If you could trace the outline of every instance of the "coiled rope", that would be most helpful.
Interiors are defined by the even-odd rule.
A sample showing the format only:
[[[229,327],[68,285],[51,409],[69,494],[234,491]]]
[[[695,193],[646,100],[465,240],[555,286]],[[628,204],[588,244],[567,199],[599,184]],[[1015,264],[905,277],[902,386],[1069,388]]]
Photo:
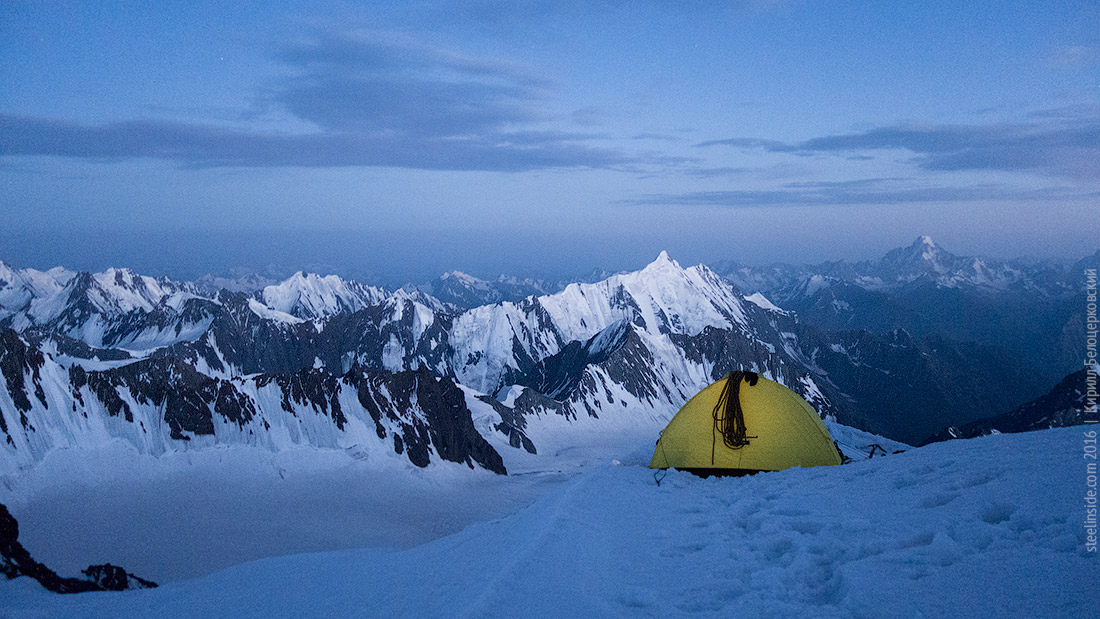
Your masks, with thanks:
[[[742,381],[747,381],[750,386],[755,386],[759,379],[757,372],[735,371],[727,375],[727,379],[712,414],[714,421],[714,431],[712,435],[712,451],[711,464],[715,463],[716,434],[720,434],[726,447],[733,449],[738,449],[749,444],[750,440],[758,437],[748,436],[740,400],[740,390]]]

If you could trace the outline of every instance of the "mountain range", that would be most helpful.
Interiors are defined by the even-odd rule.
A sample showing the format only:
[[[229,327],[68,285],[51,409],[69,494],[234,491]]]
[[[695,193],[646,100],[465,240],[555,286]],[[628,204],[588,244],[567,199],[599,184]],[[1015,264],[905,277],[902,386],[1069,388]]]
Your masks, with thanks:
[[[1100,267],[1100,251],[1071,264],[1028,260],[1003,260],[953,255],[924,235],[908,247],[893,250],[877,261],[849,262],[841,261],[799,266],[785,264],[751,267],[728,262],[715,265],[716,271],[747,292],[760,292],[776,303],[796,313],[803,322],[828,330],[864,330],[879,333],[901,328],[918,338],[940,336],[1003,349],[1020,367],[1037,374],[1050,385],[1079,368],[1084,333],[1083,304],[1084,269]]]
[[[1010,346],[920,322],[935,309],[901,304],[898,298],[915,302],[912,286],[946,290],[971,302],[982,295],[1042,296],[1050,308],[1072,307],[1073,271],[1043,264],[1024,270],[987,260],[967,267],[922,237],[913,247],[889,253],[880,263],[828,263],[822,267],[725,268],[724,274],[702,265],[683,268],[664,252],[642,270],[557,287],[505,277],[490,283],[452,271],[429,293],[414,287],[388,290],[336,277],[302,273],[261,288],[153,278],[118,268],[96,273],[0,268],[0,468],[10,470],[33,465],[54,448],[80,448],[119,438],[148,454],[240,443],[276,450],[302,445],[346,449],[366,459],[395,459],[423,467],[448,461],[504,473],[502,449],[534,451],[591,433],[648,430],[656,434],[683,402],[704,386],[736,368],[760,372],[801,393],[825,417],[914,445],[942,430],[1009,411],[1048,391],[1060,370],[1037,371]],[[879,325],[878,304],[898,303],[900,320]],[[819,311],[829,293],[841,328]],[[1063,319],[1054,310],[1031,318],[1044,323]],[[857,289],[874,299],[862,316]],[[1049,336],[1048,324],[1026,337]]]

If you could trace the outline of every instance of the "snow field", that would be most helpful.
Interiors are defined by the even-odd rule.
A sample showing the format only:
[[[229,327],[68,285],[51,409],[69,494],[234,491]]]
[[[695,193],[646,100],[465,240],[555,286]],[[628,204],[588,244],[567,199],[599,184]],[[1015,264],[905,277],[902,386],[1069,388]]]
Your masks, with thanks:
[[[20,540],[37,559],[63,575],[75,575],[90,563],[110,562],[162,584],[205,575],[238,564],[269,556],[363,547],[407,548],[457,532],[472,522],[500,517],[526,506],[549,484],[558,483],[564,475],[531,476],[522,483],[485,471],[447,462],[434,463],[430,470],[420,469],[400,457],[384,457],[358,446],[347,449],[290,448],[277,452],[236,445],[170,453],[156,457],[138,453],[125,441],[117,440],[98,450],[59,450],[19,477],[0,477],[0,499],[20,522]]]
[[[844,466],[789,470],[744,478],[702,479],[672,470],[658,487],[646,465],[651,447],[642,444],[613,464],[596,465],[550,489],[531,505],[504,518],[476,523],[453,535],[404,550],[356,550],[277,557],[244,564],[195,580],[170,583],[160,589],[116,594],[49,595],[25,579],[0,585],[9,616],[232,617],[372,616],[385,617],[1003,617],[1091,617],[1100,612],[1100,564],[1084,547],[1079,427],[951,442]],[[519,476],[509,483],[528,484],[535,476]]]

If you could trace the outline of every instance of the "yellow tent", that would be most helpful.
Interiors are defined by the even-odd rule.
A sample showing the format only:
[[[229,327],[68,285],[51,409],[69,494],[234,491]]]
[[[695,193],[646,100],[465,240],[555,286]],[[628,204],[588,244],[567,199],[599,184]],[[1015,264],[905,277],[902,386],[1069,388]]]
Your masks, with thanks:
[[[671,467],[701,474],[739,474],[751,472],[780,470],[796,466],[804,467],[841,464],[842,459],[827,429],[816,411],[800,396],[784,386],[751,372],[734,372],[705,388],[686,403],[668,424],[658,440],[649,468],[665,469]]]

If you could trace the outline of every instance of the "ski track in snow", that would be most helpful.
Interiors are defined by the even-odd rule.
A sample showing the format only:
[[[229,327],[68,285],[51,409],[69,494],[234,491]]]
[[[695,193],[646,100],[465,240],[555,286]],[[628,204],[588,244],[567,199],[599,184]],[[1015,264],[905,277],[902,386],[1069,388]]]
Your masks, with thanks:
[[[365,616],[392,617],[1002,617],[1092,617],[1100,614],[1100,563],[1084,549],[1083,471],[1080,427],[935,444],[905,453],[842,466],[790,470],[744,478],[702,479],[672,470],[658,487],[647,467],[651,446],[641,446],[616,463],[593,466],[550,488],[531,505],[504,518],[476,523],[455,534],[405,550],[365,549],[276,557],[239,565],[196,580],[172,582],[156,590],[56,596],[25,578],[0,584],[6,617],[298,617]],[[523,485],[529,476],[508,480]]]

